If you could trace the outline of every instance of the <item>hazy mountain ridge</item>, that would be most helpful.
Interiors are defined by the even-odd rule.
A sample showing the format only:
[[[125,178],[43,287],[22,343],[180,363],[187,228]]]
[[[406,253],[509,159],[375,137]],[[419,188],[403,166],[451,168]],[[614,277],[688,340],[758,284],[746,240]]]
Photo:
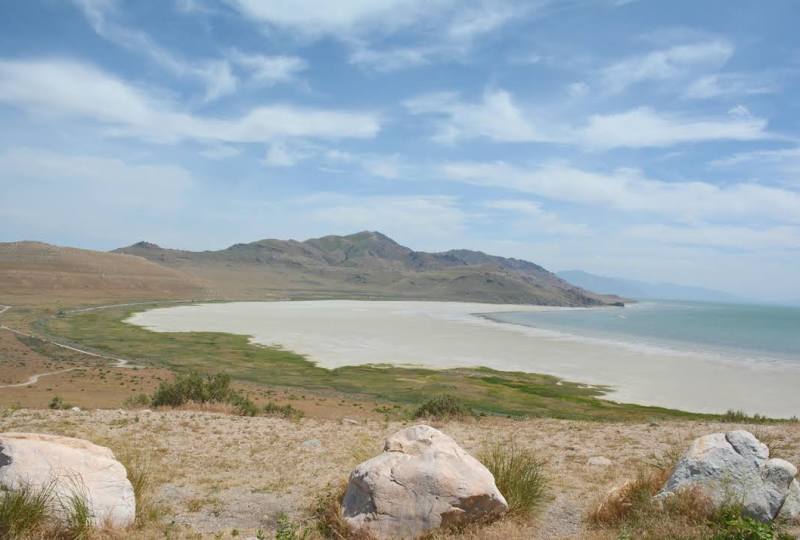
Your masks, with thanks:
[[[592,290],[602,294],[611,294],[636,299],[661,299],[691,301],[724,302],[741,302],[745,300],[732,294],[707,288],[669,283],[655,283],[593,274],[579,270],[557,271],[558,276],[578,286]]]
[[[460,250],[432,253],[413,250],[378,232],[366,231],[346,236],[327,236],[303,241],[266,239],[233,245],[223,250],[196,252],[163,248],[143,241],[114,252],[140,256],[212,283],[217,294],[232,298],[245,298],[302,292],[308,292],[323,296],[385,297],[580,306],[605,304],[615,301],[576,287],[536,264],[523,260],[493,256],[478,251]]]

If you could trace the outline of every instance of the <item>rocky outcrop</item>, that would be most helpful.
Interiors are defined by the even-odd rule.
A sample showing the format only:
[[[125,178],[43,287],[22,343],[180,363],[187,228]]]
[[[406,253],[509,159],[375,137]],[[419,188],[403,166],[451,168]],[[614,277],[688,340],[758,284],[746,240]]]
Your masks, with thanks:
[[[794,480],[797,470],[794,465],[781,459],[769,459],[769,449],[748,431],[732,431],[727,433],[710,434],[696,439],[679,461],[659,496],[664,497],[681,489],[696,486],[701,488],[717,507],[726,504],[741,504],[746,514],[764,522],[774,519],[785,505],[787,498],[791,501],[800,494]],[[796,511],[787,508],[787,513]]]
[[[52,435],[28,433],[1,433],[0,438],[0,486],[11,491],[27,486],[36,489],[52,487],[55,500],[52,510],[58,515],[64,512],[61,502],[66,504],[75,496],[84,498],[92,515],[93,522],[98,526],[127,527],[133,523],[135,516],[135,497],[125,467],[116,460],[111,450],[84,440]]]
[[[507,503],[497,488],[490,471],[465,451],[452,439],[434,428],[423,424],[402,430],[387,439],[383,453],[359,465],[351,475],[343,501],[343,517],[350,526],[357,530],[363,530],[379,539],[414,538],[438,527],[494,518],[508,511]]]

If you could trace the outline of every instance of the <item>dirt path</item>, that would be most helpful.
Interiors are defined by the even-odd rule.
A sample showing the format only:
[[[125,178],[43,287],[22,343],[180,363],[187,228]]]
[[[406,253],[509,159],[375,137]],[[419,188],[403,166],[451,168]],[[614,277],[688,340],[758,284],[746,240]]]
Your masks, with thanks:
[[[37,339],[61,348],[89,356],[115,361],[115,364],[111,367],[120,368],[129,368],[137,369],[138,366],[133,365],[126,359],[100,354],[89,351],[68,345],[46,338],[23,332],[9,327],[5,325],[0,324],[0,330],[6,330],[20,336]],[[30,377],[24,382],[0,386],[0,389],[22,387],[36,384],[41,377],[44,377],[72,371],[79,368],[68,368],[61,370],[53,371],[35,374]],[[134,304],[118,304],[116,305],[101,306],[79,310],[75,310],[75,312],[114,307]],[[13,307],[12,306],[2,305],[0,308],[0,316]]]

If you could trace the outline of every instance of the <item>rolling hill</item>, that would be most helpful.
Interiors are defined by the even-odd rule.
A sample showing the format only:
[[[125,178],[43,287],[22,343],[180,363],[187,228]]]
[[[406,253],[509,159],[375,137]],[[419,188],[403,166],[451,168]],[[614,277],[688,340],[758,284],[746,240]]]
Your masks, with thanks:
[[[208,283],[210,296],[234,299],[250,299],[295,296],[316,297],[395,298],[580,306],[614,303],[617,299],[597,295],[574,286],[536,264],[522,260],[492,256],[478,251],[454,250],[438,253],[415,251],[399,244],[381,233],[366,231],[346,236],[328,236],[304,241],[268,239],[234,245],[222,250],[197,252],[162,248],[152,243],[141,242],[116,250],[116,254],[134,255]]]
[[[203,296],[207,286],[195,278],[179,271],[135,256],[56,246],[38,242],[20,242],[0,243],[0,300],[11,303],[26,304],[56,303],[63,300],[74,302],[85,300],[89,301],[127,299],[183,299]]]

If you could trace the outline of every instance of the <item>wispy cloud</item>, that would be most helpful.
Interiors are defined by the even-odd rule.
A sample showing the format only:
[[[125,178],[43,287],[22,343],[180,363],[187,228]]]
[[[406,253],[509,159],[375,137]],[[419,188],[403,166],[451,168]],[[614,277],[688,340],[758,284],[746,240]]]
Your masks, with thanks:
[[[700,225],[694,226],[674,226],[659,224],[649,224],[630,227],[624,230],[625,235],[632,237],[660,243],[754,250],[777,249],[800,250],[800,228],[792,226],[781,226],[756,228],[743,226]]]
[[[691,99],[706,99],[724,96],[743,96],[774,93],[780,90],[777,83],[771,79],[769,75],[762,73],[749,74],[745,73],[717,73],[703,76],[693,81],[684,92],[684,96]]]
[[[620,92],[635,84],[650,81],[660,81],[687,76],[697,69],[716,69],[725,64],[734,53],[734,46],[725,39],[713,39],[677,45],[630,57],[610,65],[601,71],[601,79],[606,89],[612,92]]]
[[[720,185],[699,181],[688,182],[666,181],[649,178],[637,170],[619,169],[609,172],[598,172],[579,169],[566,164],[553,163],[537,167],[525,168],[501,162],[450,162],[440,167],[441,176],[454,181],[533,194],[547,199],[629,212],[645,213],[683,222],[702,220],[754,219],[768,222],[773,221],[796,224],[800,222],[800,192],[749,183]]]
[[[296,106],[285,104],[262,105],[236,117],[216,117],[196,115],[181,109],[173,102],[156,97],[158,92],[128,83],[89,65],[67,60],[33,60],[29,61],[0,61],[0,100],[39,115],[44,114],[59,115],[89,119],[107,127],[111,135],[135,136],[152,141],[174,141],[188,139],[234,143],[255,143],[287,138],[372,138],[380,129],[379,116],[373,113]]]
[[[572,125],[555,123],[535,118],[535,114],[516,104],[511,95],[504,90],[492,90],[484,93],[482,100],[472,103],[463,101],[458,94],[450,92],[425,95],[407,101],[405,105],[411,114],[432,116],[435,120],[434,140],[450,144],[462,139],[485,138],[499,142],[548,142],[582,146],[593,149],[663,147],[686,143],[719,140],[738,140],[745,141],[771,138],[766,129],[766,121],[751,115],[745,110],[740,114],[731,114],[726,117],[697,117],[678,114],[664,114],[647,107],[642,107],[618,113],[599,114],[591,115],[585,122]]]

